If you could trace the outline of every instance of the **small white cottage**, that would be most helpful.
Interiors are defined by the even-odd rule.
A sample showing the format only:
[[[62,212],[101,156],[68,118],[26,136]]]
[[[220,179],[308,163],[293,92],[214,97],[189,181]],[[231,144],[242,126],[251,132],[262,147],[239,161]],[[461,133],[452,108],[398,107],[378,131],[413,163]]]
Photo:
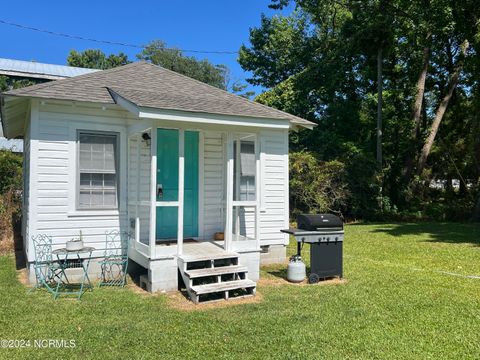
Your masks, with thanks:
[[[226,292],[237,289],[254,289],[261,262],[279,262],[285,260],[288,237],[278,230],[289,227],[288,132],[315,126],[311,122],[254,102],[146,62],[138,62],[113,69],[50,82],[7,92],[1,95],[1,113],[4,133],[7,138],[24,138],[24,175],[23,229],[24,245],[30,269],[34,258],[32,235],[45,234],[52,236],[55,247],[62,247],[82,230],[84,242],[97,249],[95,255],[101,256],[106,231],[117,230],[133,234],[128,257],[145,270],[144,280],[150,291],[175,290],[182,280],[192,296],[216,292]],[[192,278],[217,275],[219,284],[193,286]],[[194,270],[188,264],[209,263],[207,268]],[[99,267],[91,266],[92,273]]]

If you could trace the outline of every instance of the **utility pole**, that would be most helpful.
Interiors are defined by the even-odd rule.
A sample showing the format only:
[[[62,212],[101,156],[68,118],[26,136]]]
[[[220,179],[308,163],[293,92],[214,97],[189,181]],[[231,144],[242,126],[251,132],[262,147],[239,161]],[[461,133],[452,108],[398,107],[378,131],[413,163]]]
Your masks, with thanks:
[[[380,170],[382,170],[382,161],[383,163],[382,154],[382,127],[383,117],[382,119],[383,95],[383,52],[381,47],[379,47],[377,55],[377,117],[377,137],[376,156],[378,165]]]

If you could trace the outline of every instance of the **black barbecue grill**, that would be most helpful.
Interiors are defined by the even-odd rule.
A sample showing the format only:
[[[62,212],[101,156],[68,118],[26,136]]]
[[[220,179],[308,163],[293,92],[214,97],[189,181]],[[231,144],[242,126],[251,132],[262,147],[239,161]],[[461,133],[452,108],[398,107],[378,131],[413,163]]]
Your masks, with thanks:
[[[280,230],[294,236],[297,242],[297,256],[301,257],[302,248],[304,243],[310,243],[310,268],[309,283],[315,283],[322,279],[343,276],[343,244],[344,234],[343,221],[337,216],[330,214],[323,214],[311,215],[303,214],[297,216],[297,228],[291,228],[287,230]]]

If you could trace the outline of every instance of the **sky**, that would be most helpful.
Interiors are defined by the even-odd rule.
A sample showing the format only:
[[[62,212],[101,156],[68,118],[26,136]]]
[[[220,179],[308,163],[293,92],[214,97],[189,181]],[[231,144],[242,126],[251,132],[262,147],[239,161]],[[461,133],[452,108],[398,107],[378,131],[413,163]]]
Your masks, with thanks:
[[[134,1],[86,0],[75,2],[52,0],[46,1],[9,1],[3,5],[0,14],[0,20],[11,22],[52,31],[90,38],[143,45],[155,39],[163,40],[170,47],[185,49],[219,51],[237,51],[243,42],[248,44],[249,28],[259,25],[262,12],[269,16],[281,13],[286,14],[292,10],[275,11],[267,8],[271,0],[214,0]],[[91,48],[98,48],[108,54],[122,52],[127,53],[132,61],[140,49],[69,39],[0,24],[0,57],[57,64],[66,64],[66,59],[70,50],[75,49],[79,51]],[[201,54],[185,53],[200,58],[206,58],[215,64],[225,64],[230,68],[232,81],[245,80],[248,76],[237,63],[237,55]],[[258,93],[263,89],[250,87]]]

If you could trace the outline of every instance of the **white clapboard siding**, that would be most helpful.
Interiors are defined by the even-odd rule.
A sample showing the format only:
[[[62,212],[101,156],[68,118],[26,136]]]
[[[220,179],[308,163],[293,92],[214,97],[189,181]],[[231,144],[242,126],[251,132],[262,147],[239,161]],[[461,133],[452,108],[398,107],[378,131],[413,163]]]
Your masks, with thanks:
[[[224,194],[225,188],[225,169],[224,146],[222,134],[218,132],[204,132],[204,157],[203,162],[204,166],[203,179],[204,186],[203,193],[203,226],[204,224],[203,238],[208,239],[213,239],[214,233],[223,231],[225,224]]]
[[[30,177],[32,191],[27,190],[26,207],[27,214],[24,226],[29,229],[27,236],[43,233],[52,236],[54,247],[64,246],[65,242],[78,236],[81,230],[85,243],[99,249],[105,246],[105,232],[113,230],[131,231],[126,214],[126,184],[120,185],[127,180],[126,158],[120,159],[118,173],[120,211],[104,210],[98,210],[92,213],[78,211],[75,206],[76,178],[76,165],[77,161],[76,146],[77,130],[83,130],[114,131],[120,134],[120,145],[118,150],[118,157],[122,152],[126,155],[126,120],[117,117],[115,112],[89,108],[84,111],[83,106],[38,105],[36,118],[32,117],[32,127],[31,138],[36,150],[30,153],[29,140],[25,143],[26,154],[31,153],[25,158],[32,163],[28,168],[33,172]],[[35,203],[29,202],[29,196],[35,197]],[[28,258],[33,261],[33,251],[30,251]],[[122,181],[121,173],[125,175]]]
[[[238,207],[237,209],[239,218],[238,219],[238,230],[236,227],[236,223],[237,219],[235,218],[233,219],[234,233],[233,240],[236,241],[235,235],[237,230],[239,235],[252,239],[255,239],[255,209],[251,207]],[[234,211],[234,217],[236,214]]]
[[[288,134],[284,131],[270,130],[268,131],[262,131],[260,136],[261,158],[261,195],[260,204],[261,208],[260,219],[260,223],[261,245],[276,244],[284,243],[286,238],[284,234],[280,233],[280,230],[288,226]]]

